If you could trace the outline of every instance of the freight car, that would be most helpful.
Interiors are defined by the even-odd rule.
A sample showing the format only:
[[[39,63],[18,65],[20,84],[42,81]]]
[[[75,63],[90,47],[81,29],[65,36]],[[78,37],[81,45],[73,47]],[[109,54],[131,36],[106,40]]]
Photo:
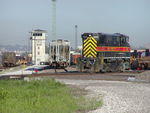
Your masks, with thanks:
[[[77,63],[77,70],[80,72],[86,71],[93,72],[109,72],[124,71],[130,68],[130,52],[129,37],[125,35],[118,33],[113,34],[99,33],[86,33],[82,34],[82,42],[83,44],[82,57],[78,58]]]
[[[16,65],[16,54],[13,52],[3,52],[2,55],[2,63],[3,67],[12,67]]]
[[[141,51],[139,50],[133,50],[135,51],[131,53],[131,60],[130,61],[131,65],[131,69],[142,69],[142,70],[146,69],[150,69],[150,54],[149,49],[146,49]]]
[[[71,53],[70,58],[70,65],[76,65],[77,63],[77,58],[81,57],[81,53]]]
[[[50,57],[49,62],[50,62],[50,66],[54,68],[67,68],[65,67],[69,66],[70,60],[70,42],[68,40],[64,40],[61,39],[57,40],[53,40],[50,42],[50,46],[48,47],[50,47],[50,51],[49,53]]]

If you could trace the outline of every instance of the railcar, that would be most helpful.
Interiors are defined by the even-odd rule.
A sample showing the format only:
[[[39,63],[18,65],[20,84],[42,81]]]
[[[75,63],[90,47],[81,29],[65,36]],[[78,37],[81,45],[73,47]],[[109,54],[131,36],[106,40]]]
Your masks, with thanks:
[[[50,66],[54,68],[65,68],[69,66],[70,60],[70,42],[67,40],[57,39],[59,40],[52,40],[50,43],[50,49],[49,53],[50,57],[49,62],[50,62]]]
[[[2,63],[3,67],[11,67],[16,66],[17,59],[16,58],[16,54],[13,52],[3,52],[2,55]]]
[[[129,37],[125,35],[118,33],[111,34],[101,33],[85,33],[83,34],[82,35],[82,43],[83,47],[82,52],[82,57],[78,58],[77,63],[77,68],[79,72],[87,71],[92,72],[109,72],[124,71],[130,68],[130,52]]]

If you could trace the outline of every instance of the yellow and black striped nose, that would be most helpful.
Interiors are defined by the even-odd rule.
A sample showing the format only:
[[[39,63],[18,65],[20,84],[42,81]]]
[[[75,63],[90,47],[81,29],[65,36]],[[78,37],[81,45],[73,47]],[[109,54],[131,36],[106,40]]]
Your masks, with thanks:
[[[83,56],[86,57],[91,57],[95,58],[97,54],[96,49],[97,45],[97,41],[91,36],[89,37],[87,37],[83,42]]]

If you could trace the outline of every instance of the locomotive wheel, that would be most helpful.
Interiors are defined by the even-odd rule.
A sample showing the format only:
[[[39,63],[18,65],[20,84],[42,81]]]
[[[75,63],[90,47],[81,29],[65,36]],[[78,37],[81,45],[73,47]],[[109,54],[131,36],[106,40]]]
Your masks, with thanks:
[[[107,72],[108,68],[106,64],[105,64],[101,65],[101,67],[100,72],[103,73]]]
[[[84,66],[82,62],[78,65],[78,70],[79,72],[83,72],[84,70]]]
[[[102,68],[103,67],[101,63],[100,65],[100,60],[101,59],[97,58],[94,64],[94,66],[95,70],[93,70],[97,73],[98,71],[99,73]]]
[[[90,73],[95,73],[95,65],[91,65],[91,69],[89,69]]]
[[[119,70],[117,71],[124,72],[125,70],[125,68],[123,62],[121,65],[120,63]]]

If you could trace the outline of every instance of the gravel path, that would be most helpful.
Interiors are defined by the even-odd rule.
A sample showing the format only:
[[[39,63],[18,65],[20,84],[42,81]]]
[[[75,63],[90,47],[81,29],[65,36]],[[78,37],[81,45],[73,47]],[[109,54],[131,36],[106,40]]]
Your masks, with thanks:
[[[110,81],[94,80],[74,80],[62,79],[58,79],[57,80],[66,83],[64,84],[68,84],[75,85],[81,88],[86,88],[84,89],[89,90],[89,92],[88,96],[103,98],[103,106],[93,111],[88,112],[91,113],[150,113],[150,84],[142,83],[138,83],[114,81]]]

